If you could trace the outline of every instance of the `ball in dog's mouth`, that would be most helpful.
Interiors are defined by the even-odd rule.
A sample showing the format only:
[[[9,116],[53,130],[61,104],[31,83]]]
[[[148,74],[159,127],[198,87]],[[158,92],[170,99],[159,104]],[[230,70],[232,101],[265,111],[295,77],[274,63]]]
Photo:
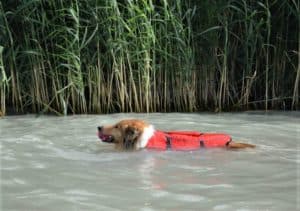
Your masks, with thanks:
[[[99,138],[104,142],[109,143],[113,143],[113,137],[109,135],[105,135],[99,132],[98,135]]]

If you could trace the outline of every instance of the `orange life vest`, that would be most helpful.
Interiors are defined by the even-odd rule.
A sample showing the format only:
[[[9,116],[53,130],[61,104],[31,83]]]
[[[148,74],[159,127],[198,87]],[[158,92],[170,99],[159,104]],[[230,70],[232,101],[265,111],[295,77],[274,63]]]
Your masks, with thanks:
[[[212,133],[204,133],[189,131],[172,131],[168,132],[160,131],[155,131],[154,134],[147,143],[146,148],[150,149],[167,150],[169,149],[174,150],[195,150],[200,148],[204,148],[223,147],[227,146],[231,140],[230,136],[226,134]]]

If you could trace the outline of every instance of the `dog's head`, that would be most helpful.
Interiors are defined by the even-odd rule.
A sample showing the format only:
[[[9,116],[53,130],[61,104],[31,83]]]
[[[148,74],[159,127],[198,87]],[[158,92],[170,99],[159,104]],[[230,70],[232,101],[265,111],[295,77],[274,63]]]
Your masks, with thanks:
[[[116,144],[116,148],[118,149],[127,150],[134,150],[139,148],[141,148],[137,146],[140,144],[142,133],[143,135],[144,129],[149,127],[149,124],[141,120],[132,119],[130,120],[123,120],[113,125],[105,126],[99,126],[98,129],[98,136],[103,142],[112,143]]]

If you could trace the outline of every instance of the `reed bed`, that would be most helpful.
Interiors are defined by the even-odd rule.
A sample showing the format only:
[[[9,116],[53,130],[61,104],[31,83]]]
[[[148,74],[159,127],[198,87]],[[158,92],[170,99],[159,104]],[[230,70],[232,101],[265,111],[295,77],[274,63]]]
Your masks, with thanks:
[[[300,5],[299,0],[266,0],[258,1],[236,0],[227,1],[165,0],[160,1],[150,0],[99,0],[95,1],[73,0],[26,0],[22,1],[0,1],[0,87],[1,113],[11,112],[18,113],[54,113],[60,115],[75,113],[148,112],[168,112],[172,111],[189,112],[208,110],[213,111],[259,109],[299,109],[300,51]]]

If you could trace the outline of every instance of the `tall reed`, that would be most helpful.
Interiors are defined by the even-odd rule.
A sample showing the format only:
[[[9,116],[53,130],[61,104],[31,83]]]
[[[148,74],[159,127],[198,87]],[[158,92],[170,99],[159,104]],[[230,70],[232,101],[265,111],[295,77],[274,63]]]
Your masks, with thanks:
[[[285,1],[256,1],[238,0],[222,1],[165,0],[161,1],[147,0],[126,0],[122,1],[112,0],[91,1],[77,0],[61,0],[39,1],[30,0],[21,2],[9,1],[0,1],[0,75],[1,113],[11,112],[18,113],[32,112],[37,113],[53,113],[61,115],[72,113],[148,112],[189,111],[211,110],[215,111],[245,109],[299,109],[300,53],[299,36],[299,0]]]

